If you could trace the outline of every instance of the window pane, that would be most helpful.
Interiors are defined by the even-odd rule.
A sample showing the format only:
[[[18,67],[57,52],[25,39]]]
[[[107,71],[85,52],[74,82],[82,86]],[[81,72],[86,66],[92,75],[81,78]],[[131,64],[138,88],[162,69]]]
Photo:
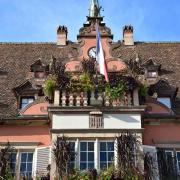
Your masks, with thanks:
[[[80,161],[87,161],[86,152],[81,152],[80,155]]]
[[[86,163],[80,163],[80,170],[85,170],[87,168]]]
[[[107,168],[107,163],[105,162],[106,163],[102,162],[100,164],[100,169],[102,170],[106,170]]]
[[[93,169],[94,167],[94,163],[88,163],[88,169]]]
[[[108,161],[113,161],[114,159],[114,152],[108,152]]]
[[[114,142],[107,142],[108,151],[114,151]]]
[[[16,162],[16,153],[11,153],[10,158],[10,162],[13,163],[11,162]]]
[[[26,162],[27,158],[27,153],[22,153],[21,156],[21,162]]]
[[[28,163],[27,166],[27,171],[30,172],[32,171],[32,163]]]
[[[21,172],[25,172],[26,170],[26,163],[21,163],[20,170]]]
[[[22,98],[22,104],[27,104],[28,103],[28,99],[26,98]]]
[[[28,153],[28,157],[27,162],[32,162],[33,160],[33,153]]]
[[[179,162],[180,160],[180,152],[177,152],[177,158]]]
[[[100,152],[100,161],[107,161],[107,156],[106,152]]]
[[[88,142],[88,151],[94,151],[94,142]]]
[[[29,105],[30,103],[34,102],[34,99],[29,99],[28,102]]]
[[[106,142],[100,142],[100,151],[106,151]]]
[[[80,145],[80,150],[83,151],[87,151],[87,143],[85,142],[81,142]]]
[[[89,152],[88,155],[88,161],[94,161],[94,152]]]
[[[178,168],[180,171],[180,162],[178,162]]]
[[[171,103],[170,98],[166,97],[168,98],[163,97],[165,98],[158,98],[157,100],[169,108],[171,108]]]

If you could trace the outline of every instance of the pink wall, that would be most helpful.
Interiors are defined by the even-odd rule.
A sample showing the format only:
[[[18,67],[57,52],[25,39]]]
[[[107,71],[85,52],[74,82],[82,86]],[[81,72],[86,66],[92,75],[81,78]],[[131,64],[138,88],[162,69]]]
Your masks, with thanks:
[[[39,145],[40,146],[47,146],[51,144],[51,138],[48,126],[0,126],[0,142],[7,142],[5,141],[14,142],[40,142]]]
[[[166,123],[168,124],[154,125],[144,125],[145,131],[144,129],[144,134],[143,141],[145,145],[153,145],[153,141],[156,142],[164,142],[166,143],[171,142],[175,142],[179,141],[180,143],[180,124],[172,123]]]

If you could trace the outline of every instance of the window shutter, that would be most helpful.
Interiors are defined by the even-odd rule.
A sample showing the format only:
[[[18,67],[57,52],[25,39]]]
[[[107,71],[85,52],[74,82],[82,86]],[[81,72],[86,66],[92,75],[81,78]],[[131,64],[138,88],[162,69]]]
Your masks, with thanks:
[[[35,171],[36,175],[36,176],[41,175],[41,176],[43,175],[47,175],[47,168],[50,163],[51,154],[50,156],[51,151],[50,147],[45,147],[41,148],[37,148],[36,151],[36,169],[35,167],[36,173]]]
[[[159,176],[158,164],[157,157],[157,150],[155,146],[153,146],[143,145],[143,149],[144,155],[147,153],[151,154],[150,155],[153,159],[153,165],[152,163],[153,169],[153,177],[150,177],[154,180],[159,180],[160,179]]]

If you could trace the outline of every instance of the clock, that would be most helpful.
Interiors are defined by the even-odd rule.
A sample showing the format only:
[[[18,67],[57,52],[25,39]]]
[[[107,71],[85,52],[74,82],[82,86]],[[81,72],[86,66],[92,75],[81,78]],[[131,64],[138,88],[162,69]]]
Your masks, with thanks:
[[[88,51],[88,56],[91,58],[96,58],[96,47],[94,46],[95,47],[91,47]]]

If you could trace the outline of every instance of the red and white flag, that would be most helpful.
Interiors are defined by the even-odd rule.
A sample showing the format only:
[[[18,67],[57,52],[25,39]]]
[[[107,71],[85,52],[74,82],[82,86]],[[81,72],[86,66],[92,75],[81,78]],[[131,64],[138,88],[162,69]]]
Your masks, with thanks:
[[[99,28],[97,23],[96,25],[96,34],[97,32],[96,41],[97,45],[96,46],[96,60],[99,64],[100,72],[100,74],[104,75],[105,77],[106,82],[109,82],[107,69],[106,62],[104,56],[103,48],[102,46],[100,33]]]

